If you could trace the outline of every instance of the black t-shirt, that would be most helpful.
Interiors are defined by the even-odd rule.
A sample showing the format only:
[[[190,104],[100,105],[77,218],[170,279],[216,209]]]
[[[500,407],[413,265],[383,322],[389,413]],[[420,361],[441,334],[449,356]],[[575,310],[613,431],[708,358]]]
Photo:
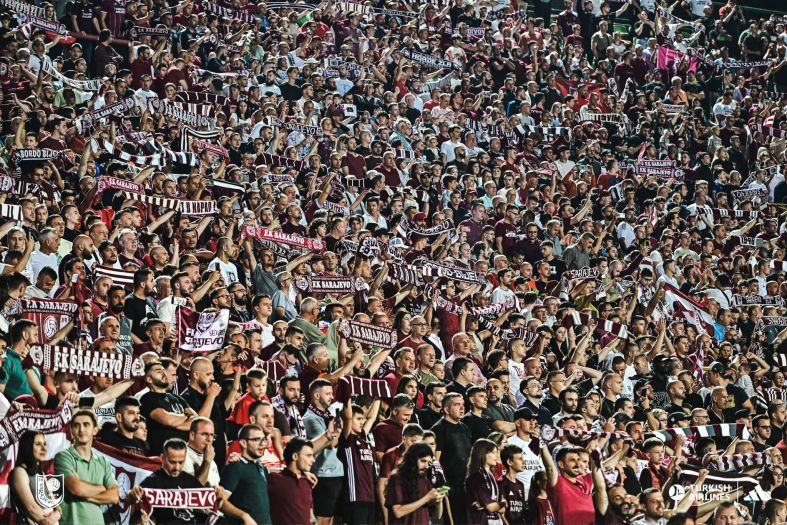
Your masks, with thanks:
[[[466,468],[472,443],[471,432],[465,424],[461,422],[455,424],[448,422],[445,418],[441,418],[432,428],[436,436],[436,449],[441,453],[440,462],[443,467],[448,485],[462,486],[466,473]]]
[[[205,523],[208,517],[208,511],[201,509],[189,509],[185,508],[181,509],[155,508],[149,517],[158,525],[177,524],[201,524]],[[176,477],[170,476],[162,469],[155,472],[147,478],[141,483],[141,487],[145,488],[166,489],[184,489],[203,488],[203,486],[195,477],[188,473],[182,472]]]
[[[462,421],[469,429],[471,433],[471,438],[473,442],[477,441],[478,439],[487,438],[492,431],[487,419],[481,416],[477,416],[471,413],[467,413],[463,418]]]
[[[425,429],[430,429],[439,421],[442,416],[440,413],[434,411],[429,407],[427,406],[422,409],[418,411],[418,418],[422,427]]]
[[[302,87],[297,84],[292,86],[288,81],[280,86],[280,90],[283,98],[288,101],[297,101],[302,97],[303,91]]]
[[[223,389],[214,402],[209,418],[213,421],[215,435],[214,449],[216,452],[216,465],[223,465],[225,461],[226,439],[226,420],[228,415],[225,409],[224,404],[226,397],[226,391]],[[195,412],[199,412],[207,397],[205,394],[201,394],[190,387],[182,392],[182,397]]]
[[[98,440],[106,444],[128,453],[147,457],[148,449],[147,443],[137,438],[127,438],[115,431],[102,432],[98,435]]]
[[[149,299],[139,299],[135,294],[131,294],[126,297],[124,313],[131,322],[131,332],[140,339],[145,340],[146,338],[145,330],[143,326],[143,321],[148,317],[156,317],[156,310],[152,303]]]
[[[184,414],[189,405],[182,397],[171,393],[164,393],[148,392],[141,397],[141,413],[146,419],[148,427],[148,439],[151,454],[161,454],[163,443],[170,438],[178,438],[188,441],[188,432],[165,426],[157,422],[151,417],[151,413],[156,409],[160,408],[168,412],[175,414]]]

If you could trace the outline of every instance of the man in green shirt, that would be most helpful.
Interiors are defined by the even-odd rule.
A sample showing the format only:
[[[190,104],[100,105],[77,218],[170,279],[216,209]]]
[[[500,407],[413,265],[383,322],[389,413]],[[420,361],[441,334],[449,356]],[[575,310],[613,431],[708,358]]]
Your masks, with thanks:
[[[96,415],[92,410],[78,410],[73,416],[70,427],[73,443],[71,447],[58,453],[55,458],[55,473],[64,475],[65,493],[62,509],[61,525],[88,525],[105,523],[100,505],[111,505],[119,502],[119,491],[112,467],[105,457],[94,452],[92,445],[94,437],[99,430]]]
[[[302,302],[300,308],[300,315],[289,322],[289,326],[300,328],[304,333],[304,342],[306,346],[312,343],[317,342],[323,344],[325,343],[326,336],[316,325],[319,317],[320,305],[318,301],[312,297],[307,297]]]
[[[30,346],[38,343],[38,332],[36,323],[26,319],[20,319],[11,324],[9,331],[11,345],[7,350],[3,367],[2,391],[7,399],[12,400],[21,395],[33,395],[22,366],[22,362],[29,354]]]
[[[231,493],[229,501],[233,506],[226,506],[222,509],[227,518],[231,518],[228,523],[241,523],[245,525],[270,525],[272,521],[270,513],[270,504],[268,496],[268,470],[258,461],[267,446],[262,428],[256,425],[251,424],[241,427],[238,440],[242,450],[241,460],[227,463],[221,474],[221,487]],[[287,502],[278,502],[279,505]]]

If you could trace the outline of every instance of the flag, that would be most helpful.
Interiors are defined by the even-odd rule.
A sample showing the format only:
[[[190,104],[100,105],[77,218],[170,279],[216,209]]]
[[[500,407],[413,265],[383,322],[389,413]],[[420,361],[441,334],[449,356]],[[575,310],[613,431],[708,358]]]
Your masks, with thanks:
[[[96,266],[94,269],[94,281],[103,276],[108,277],[112,280],[113,284],[121,285],[128,289],[133,289],[133,285],[134,271],[119,269],[103,266]]]
[[[673,312],[676,317],[682,317],[697,328],[701,333],[713,334],[715,321],[713,317],[703,306],[693,299],[684,294],[669,284],[664,284],[665,296],[667,307]]]
[[[198,312],[180,305],[176,310],[176,323],[178,338],[178,345],[181,350],[191,352],[208,352],[222,349],[229,321],[229,309],[224,309],[218,312]]]
[[[79,305],[76,301],[65,300],[30,298],[24,298],[20,300],[22,318],[31,320],[35,322],[37,326],[38,336],[39,342],[46,343],[50,341],[55,334],[66,326],[69,322],[73,321],[77,324],[79,317]]]
[[[103,506],[105,523],[119,523],[124,525],[129,523],[131,515],[131,508],[123,502],[131,487],[139,486],[141,482],[153,473],[161,468],[162,462],[159,457],[148,457],[132,454],[94,440],[93,445],[94,451],[103,456],[108,460],[114,471],[114,476],[118,484],[120,500],[119,504]]]
[[[10,493],[9,480],[11,472],[15,466],[15,462],[18,452],[18,443],[14,443],[0,453],[2,464],[0,467],[0,523],[12,523],[11,517],[13,513],[10,498]],[[53,467],[53,460],[56,454],[68,448],[71,444],[67,438],[65,428],[58,432],[46,435],[47,449],[47,453],[44,464],[44,472],[48,474],[52,473]]]
[[[575,81],[568,80],[557,76],[555,79],[556,88],[561,92],[562,97],[570,96],[576,96],[580,83]],[[598,93],[603,86],[601,83],[589,82],[581,82],[588,88],[588,94],[593,93]]]
[[[703,376],[703,370],[705,358],[705,347],[704,342],[701,341],[698,348],[696,352],[691,356],[692,360],[690,368],[690,371],[697,381],[701,381]]]
[[[658,69],[666,71],[672,71],[675,66],[686,56],[685,53],[662,46],[658,48],[657,55],[657,65]],[[686,59],[689,71],[696,72],[699,60],[696,56],[691,56]]]

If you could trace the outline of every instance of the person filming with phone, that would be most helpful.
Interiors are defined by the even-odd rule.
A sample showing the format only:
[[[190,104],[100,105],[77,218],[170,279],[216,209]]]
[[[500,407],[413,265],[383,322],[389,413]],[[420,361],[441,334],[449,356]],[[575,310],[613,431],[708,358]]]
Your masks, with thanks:
[[[412,525],[429,523],[430,512],[435,518],[441,518],[443,511],[443,500],[448,492],[448,487],[432,488],[427,474],[430,465],[434,458],[433,449],[426,443],[415,443],[407,449],[399,466],[392,474],[386,488],[386,495],[385,499],[388,510],[388,525]]]

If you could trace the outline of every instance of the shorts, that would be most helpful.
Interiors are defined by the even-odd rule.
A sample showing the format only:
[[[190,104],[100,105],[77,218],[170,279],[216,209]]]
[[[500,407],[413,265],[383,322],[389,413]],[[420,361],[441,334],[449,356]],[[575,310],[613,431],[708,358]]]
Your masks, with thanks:
[[[320,477],[317,484],[313,490],[313,495],[314,515],[318,517],[334,517],[337,511],[342,489],[343,477]]]

